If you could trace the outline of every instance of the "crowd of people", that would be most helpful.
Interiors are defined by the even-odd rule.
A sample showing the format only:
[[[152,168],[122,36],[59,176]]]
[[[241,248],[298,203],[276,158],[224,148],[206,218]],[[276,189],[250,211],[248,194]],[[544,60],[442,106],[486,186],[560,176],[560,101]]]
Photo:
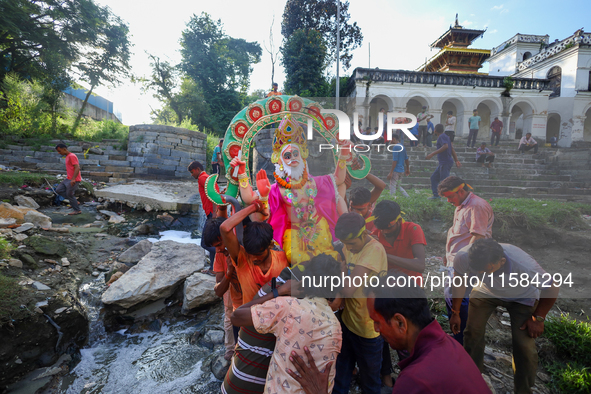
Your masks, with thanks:
[[[385,182],[370,174],[366,178],[374,188],[352,187],[346,171],[357,162],[349,142],[341,141],[335,173],[315,177],[308,173],[308,149],[302,125],[286,116],[274,131],[272,158],[275,182],[271,185],[264,170],[256,174],[256,190],[251,186],[246,163],[235,157],[228,168],[233,174],[236,167],[240,197],[245,207],[229,209],[225,206],[207,207],[208,219],[203,230],[203,245],[212,251],[212,270],[216,277],[215,293],[225,300],[226,359],[231,363],[220,390],[224,393],[348,393],[355,374],[363,393],[414,393],[450,391],[456,393],[485,393],[491,391],[482,377],[486,322],[497,306],[504,306],[511,316],[516,393],[531,393],[537,368],[535,338],[543,332],[545,317],[556,300],[558,289],[555,285],[543,288],[533,284],[511,288],[501,286],[497,275],[514,273],[531,277],[546,273],[533,258],[516,246],[497,243],[493,238],[494,211],[487,202],[473,193],[469,185],[460,178],[448,174],[455,161],[460,166],[447,131],[441,123],[433,127],[438,147],[430,156],[438,155],[439,165],[432,179],[433,197],[444,198],[456,207],[452,224],[447,235],[445,261],[449,277],[486,274],[477,287],[471,288],[449,281],[444,291],[452,333],[446,333],[432,316],[423,287],[425,278],[426,239],[420,224],[406,221],[402,207],[390,198],[376,202],[387,186]],[[401,174],[409,171],[408,158],[404,151],[396,154],[388,177],[391,191],[397,191]],[[203,200],[207,200],[205,172],[201,163],[193,162],[188,169],[198,181]],[[429,135],[428,114],[419,122],[419,136]],[[393,380],[392,354],[396,355],[401,373]],[[494,157],[484,150],[479,153],[485,158]],[[405,285],[391,286],[392,280],[399,284],[402,277]]]

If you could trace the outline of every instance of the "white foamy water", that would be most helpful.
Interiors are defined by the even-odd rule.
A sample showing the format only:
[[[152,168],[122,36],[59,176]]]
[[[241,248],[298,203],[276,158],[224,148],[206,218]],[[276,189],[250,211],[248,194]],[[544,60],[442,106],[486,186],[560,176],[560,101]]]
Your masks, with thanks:
[[[165,231],[159,233],[160,237],[159,239],[155,238],[149,238],[147,239],[153,243],[161,241],[170,240],[180,243],[188,244],[189,243],[195,244],[199,246],[201,242],[201,238],[197,238],[193,239],[191,237],[191,233],[184,231],[169,230]]]
[[[208,349],[190,344],[189,337],[196,330],[185,322],[170,326],[164,325],[159,333],[150,332],[134,335],[111,334],[106,340],[91,347],[81,350],[82,359],[72,372],[74,380],[64,393],[70,394],[127,393],[155,394],[162,393],[203,392],[203,386],[212,380],[210,376],[205,376],[201,369],[203,360],[212,352]]]
[[[209,322],[211,316],[208,312],[183,321],[171,323],[164,321],[159,332],[145,331],[139,334],[126,334],[125,330],[109,333],[105,331],[100,314],[102,306],[100,298],[105,288],[103,274],[99,278],[83,285],[79,288],[80,300],[87,310],[90,323],[90,334],[89,343],[81,352],[81,360],[69,374],[65,376],[58,390],[58,394],[159,394],[170,393],[191,394],[195,393],[206,394],[218,393],[221,382],[217,381],[211,372],[210,362],[223,353],[223,349],[213,350],[198,343],[191,343],[191,337]],[[200,239],[190,239],[190,232],[176,231],[165,231],[160,233],[160,239],[148,239],[152,242],[171,240],[182,243],[191,243],[200,244]]]

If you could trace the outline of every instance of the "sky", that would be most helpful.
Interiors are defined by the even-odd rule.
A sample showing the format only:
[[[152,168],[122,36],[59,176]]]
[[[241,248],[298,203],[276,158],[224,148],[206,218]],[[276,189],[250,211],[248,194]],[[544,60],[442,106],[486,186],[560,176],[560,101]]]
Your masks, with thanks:
[[[590,31],[591,0],[542,0],[538,1],[478,0],[424,0],[420,2],[393,0],[351,0],[349,8],[351,20],[357,22],[364,37],[363,45],[353,52],[352,67],[346,71],[341,68],[340,75],[349,75],[357,67],[414,70],[438,52],[428,46],[454,24],[456,12],[461,26],[471,29],[487,29],[483,37],[474,41],[472,48],[491,49],[518,33],[542,35],[548,34],[551,41],[564,39],[583,27]],[[264,46],[269,47],[272,19],[275,48],[279,47],[283,39],[281,35],[281,23],[285,0],[268,1],[256,0],[245,1],[237,0],[198,1],[176,0],[96,0],[98,4],[106,5],[129,25],[133,47],[131,60],[132,72],[137,76],[149,76],[150,70],[147,52],[175,64],[180,63],[180,43],[181,33],[192,16],[205,12],[222,21],[226,35],[258,42],[263,49],[262,61],[253,67],[250,90],[269,89],[271,84],[271,59]],[[149,93],[143,94],[140,86],[125,82],[115,88],[98,87],[96,93],[114,102],[115,111],[120,111],[125,125],[151,123],[150,111],[162,105]],[[279,60],[275,66],[275,78],[281,90],[285,77]],[[329,71],[332,75],[336,75],[336,63]],[[480,72],[487,72],[487,63]]]

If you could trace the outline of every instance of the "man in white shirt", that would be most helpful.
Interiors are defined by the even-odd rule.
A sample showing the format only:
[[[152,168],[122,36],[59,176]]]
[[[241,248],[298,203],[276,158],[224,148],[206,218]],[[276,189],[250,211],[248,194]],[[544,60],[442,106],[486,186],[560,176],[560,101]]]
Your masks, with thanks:
[[[447,113],[447,117],[444,130],[445,134],[449,136],[450,140],[453,142],[455,138],[455,133],[456,117],[454,116],[452,111],[448,111]]]
[[[530,133],[525,133],[527,134],[523,137],[522,137],[519,143],[518,150],[523,154],[527,151],[534,149],[534,153],[535,155],[538,151],[538,146],[536,141],[532,138],[532,134]]]

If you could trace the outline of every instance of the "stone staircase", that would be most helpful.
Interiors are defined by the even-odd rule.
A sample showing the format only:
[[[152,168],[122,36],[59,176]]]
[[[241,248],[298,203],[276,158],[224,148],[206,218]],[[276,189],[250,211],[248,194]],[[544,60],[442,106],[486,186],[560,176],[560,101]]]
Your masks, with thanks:
[[[465,147],[465,141],[456,139],[454,146],[458,158],[462,164],[462,168],[452,167],[451,175],[460,176],[470,184],[479,195],[490,198],[509,197],[524,197],[540,199],[555,199],[568,201],[591,202],[591,157],[588,149],[572,152],[568,149],[549,148],[541,146],[538,154],[532,154],[533,150],[522,155],[517,149],[517,141],[502,141],[497,147],[489,147],[496,155],[493,168],[483,168],[475,159],[476,149]],[[437,148],[405,147],[410,158],[411,176],[403,178],[402,185],[405,189],[430,189],[430,177],[437,165],[436,158],[427,161],[424,156]],[[391,153],[377,153],[373,150],[370,156],[372,163],[372,173],[384,180],[391,169]]]
[[[87,150],[71,141],[66,141],[69,150],[78,156],[81,169],[82,177],[91,178],[96,181],[113,182],[125,181],[134,171],[127,158],[127,151],[115,149],[114,145],[120,141],[116,140],[104,140],[100,143],[92,143],[93,148],[98,146],[103,154],[83,153]],[[59,156],[55,150],[55,144],[37,147],[35,151],[30,147],[18,145],[9,145],[4,149],[0,150],[0,164],[12,167],[17,167],[24,170],[37,171],[49,174],[65,174],[65,159]],[[55,140],[56,144],[62,141]]]

